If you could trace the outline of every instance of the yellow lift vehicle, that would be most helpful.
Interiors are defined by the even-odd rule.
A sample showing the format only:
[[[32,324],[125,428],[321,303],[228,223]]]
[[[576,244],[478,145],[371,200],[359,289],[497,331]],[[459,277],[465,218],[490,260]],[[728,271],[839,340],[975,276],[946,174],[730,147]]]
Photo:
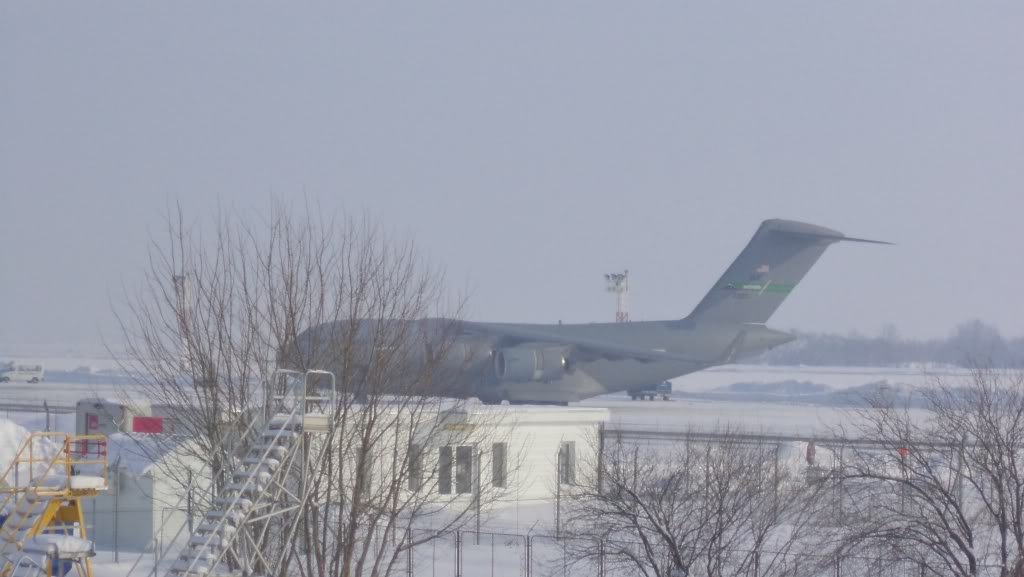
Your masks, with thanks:
[[[95,555],[92,542],[88,540],[82,499],[94,497],[107,488],[107,440],[103,435],[73,435],[62,433],[32,433],[22,444],[13,461],[0,477],[0,577],[62,577],[73,574],[79,577],[93,577],[91,559]]]

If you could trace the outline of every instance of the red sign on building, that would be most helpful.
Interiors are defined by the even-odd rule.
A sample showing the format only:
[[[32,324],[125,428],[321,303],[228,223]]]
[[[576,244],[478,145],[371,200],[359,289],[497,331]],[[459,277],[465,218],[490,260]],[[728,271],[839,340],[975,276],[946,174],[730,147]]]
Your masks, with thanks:
[[[141,433],[162,433],[164,429],[163,422],[163,417],[141,416],[134,416],[132,424],[132,432]]]

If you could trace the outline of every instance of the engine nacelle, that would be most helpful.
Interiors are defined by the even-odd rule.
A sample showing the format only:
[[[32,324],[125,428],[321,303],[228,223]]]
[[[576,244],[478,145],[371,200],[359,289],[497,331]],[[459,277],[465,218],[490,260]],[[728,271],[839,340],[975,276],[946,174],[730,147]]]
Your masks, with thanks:
[[[435,351],[429,343],[425,348],[425,359],[436,364],[439,370],[447,371],[453,374],[470,374],[491,367],[493,351],[485,345],[468,342],[453,342],[444,351]]]
[[[498,349],[494,353],[494,373],[498,381],[502,383],[540,381],[544,382],[557,380],[572,372],[574,368],[570,349],[566,347],[544,347],[540,348],[524,347]]]

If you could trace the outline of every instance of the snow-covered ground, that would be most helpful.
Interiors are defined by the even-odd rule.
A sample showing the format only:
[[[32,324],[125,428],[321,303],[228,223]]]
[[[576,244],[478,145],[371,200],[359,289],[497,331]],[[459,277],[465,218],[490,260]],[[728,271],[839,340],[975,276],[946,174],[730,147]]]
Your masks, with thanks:
[[[887,386],[895,391],[926,386],[937,378],[949,381],[966,377],[963,370],[939,367],[877,368],[849,367],[786,367],[747,365],[728,365],[674,379],[671,401],[632,401],[623,393],[588,399],[580,405],[610,408],[612,425],[635,429],[680,430],[714,430],[726,427],[740,427],[749,431],[812,437],[828,436],[835,426],[853,420],[848,401],[860,392]],[[46,402],[51,406],[71,407],[82,398],[115,398],[139,395],[126,378],[117,371],[115,362],[108,359],[63,357],[59,358],[17,358],[21,362],[44,362],[47,367],[47,380],[38,384],[0,383],[0,416],[31,430],[44,430],[47,415],[37,412],[26,412],[24,407]],[[555,522],[553,503],[522,503],[485,523],[479,545],[473,537],[463,543],[464,574],[497,575],[522,575],[525,568],[525,535],[550,533]],[[415,575],[454,575],[454,544],[443,540],[415,551]],[[99,551],[96,559],[97,575],[124,576],[139,554],[122,551],[116,563],[112,551]],[[541,539],[533,544],[535,563],[560,563],[561,545]],[[0,466],[6,453],[15,450],[25,432],[8,424],[0,430]],[[50,415],[50,429],[73,432],[74,414]],[[141,558],[138,569],[149,569],[154,561],[151,551]],[[581,575],[593,574],[584,569]]]
[[[873,385],[899,387],[926,387],[938,381],[949,382],[966,378],[970,374],[966,369],[937,365],[919,365],[904,367],[795,366],[744,365],[740,364],[715,367],[673,379],[673,390],[678,393],[689,394],[755,392],[759,390],[770,391],[797,391],[793,384],[800,384],[799,391],[805,394],[818,390],[822,392],[839,392]]]
[[[938,379],[951,383],[969,376],[963,369],[944,367],[908,367],[902,368],[727,365],[672,379],[673,393],[670,401],[631,401],[625,393],[612,394],[585,400],[582,405],[610,408],[612,423],[623,427],[668,430],[720,430],[727,427],[778,435],[827,436],[839,426],[852,423],[856,415],[849,409],[859,404],[863,394],[883,388],[898,391],[927,387]]]
[[[887,387],[896,391],[928,386],[937,379],[953,381],[967,377],[965,370],[946,367],[917,367],[895,368],[728,365],[691,374],[673,380],[673,398],[669,401],[630,401],[624,393],[607,395],[583,401],[580,405],[610,408],[613,422],[624,425],[679,429],[718,429],[727,425],[755,431],[800,435],[823,434],[834,425],[848,421],[850,414],[846,407],[855,404],[861,393]],[[0,383],[0,416],[12,419],[33,430],[45,428],[45,414],[26,415],[21,412],[37,407],[34,412],[41,413],[44,401],[57,410],[73,408],[79,399],[136,397],[140,391],[117,369],[115,360],[70,357],[55,359],[14,359],[20,362],[41,361],[47,364],[47,379],[40,383]],[[51,416],[51,429],[66,430],[74,422]]]

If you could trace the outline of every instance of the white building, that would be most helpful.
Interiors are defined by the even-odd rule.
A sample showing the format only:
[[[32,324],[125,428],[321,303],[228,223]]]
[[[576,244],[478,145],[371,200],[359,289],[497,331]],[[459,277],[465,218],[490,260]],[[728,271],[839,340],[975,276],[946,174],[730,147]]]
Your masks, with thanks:
[[[372,480],[378,483],[393,479],[393,469],[401,459],[410,458],[405,491],[422,492],[425,501],[464,508],[479,494],[488,496],[482,503],[491,517],[503,515],[502,511],[514,507],[545,505],[549,511],[558,494],[564,494],[583,472],[580,467],[595,465],[598,430],[609,417],[608,409],[535,406],[488,406],[472,404],[454,410],[418,416],[415,434],[401,427],[389,428],[374,449]],[[186,456],[188,446],[167,442],[171,437],[159,434],[117,433],[110,437],[110,469],[117,479],[111,479],[107,493],[96,499],[91,515],[92,535],[100,549],[115,549],[123,551],[141,551],[167,545],[182,526],[197,521],[202,517],[201,498],[184,499],[183,480],[191,478],[196,481],[195,496],[208,490],[203,465]],[[307,414],[304,428],[312,439],[327,428],[327,415]],[[395,409],[393,422],[407,422],[400,409]],[[132,414],[115,417],[122,427]],[[85,407],[80,416],[95,408]]]
[[[116,433],[108,437],[108,467],[110,478],[107,489],[86,505],[86,521],[90,524],[89,535],[99,549],[140,552],[159,549],[161,543],[169,543],[180,527],[188,524],[190,509],[194,521],[201,516],[202,511],[196,509],[203,493],[208,490],[209,482],[205,465],[189,455],[189,440],[157,435]],[[184,489],[192,482],[192,500]]]
[[[482,427],[486,434],[463,436],[456,430],[449,440],[440,436],[427,445],[437,454],[429,461],[437,464],[437,492],[444,494],[449,487],[452,494],[464,494],[470,499],[474,489],[473,482],[486,483],[495,491],[494,508],[552,502],[559,490],[575,483],[580,467],[595,465],[599,427],[609,418],[609,410],[602,408],[577,408],[538,406],[475,406],[466,407],[464,419],[468,425]],[[461,438],[469,441],[473,446],[457,445]],[[458,429],[458,422],[445,426]],[[467,475],[473,475],[474,479],[467,482]]]

